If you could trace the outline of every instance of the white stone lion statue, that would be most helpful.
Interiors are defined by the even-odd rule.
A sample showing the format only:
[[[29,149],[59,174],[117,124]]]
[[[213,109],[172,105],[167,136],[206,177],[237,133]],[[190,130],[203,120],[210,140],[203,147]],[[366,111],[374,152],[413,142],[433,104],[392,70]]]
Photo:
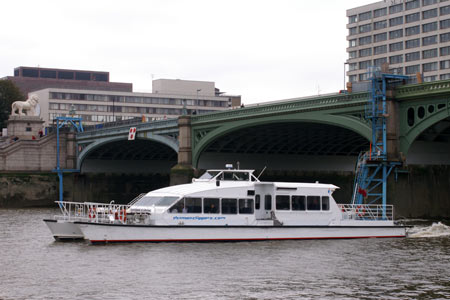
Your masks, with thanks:
[[[34,94],[30,96],[30,98],[25,101],[16,101],[12,103],[12,107],[11,114],[13,116],[17,115],[16,111],[17,111],[19,116],[27,115],[28,116],[35,116],[36,114],[36,107],[38,104],[38,99],[39,101],[38,95]]]

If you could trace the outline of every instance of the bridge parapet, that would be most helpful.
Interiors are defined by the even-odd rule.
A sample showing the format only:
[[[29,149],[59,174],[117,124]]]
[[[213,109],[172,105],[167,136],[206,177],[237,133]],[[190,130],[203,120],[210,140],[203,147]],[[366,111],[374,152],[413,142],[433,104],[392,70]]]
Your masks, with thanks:
[[[249,117],[281,114],[302,112],[335,108],[344,107],[365,105],[369,97],[369,93],[365,92],[360,93],[344,94],[337,94],[293,99],[281,102],[275,102],[251,106],[233,110],[223,111],[201,115],[192,116],[192,124],[194,125],[211,122],[216,122],[221,120],[240,119]]]
[[[427,97],[428,98],[432,96],[446,95],[447,97],[450,92],[450,80],[442,80],[444,81],[425,82],[427,83],[414,84],[397,87],[395,91],[395,98],[398,100],[406,100],[410,99]]]

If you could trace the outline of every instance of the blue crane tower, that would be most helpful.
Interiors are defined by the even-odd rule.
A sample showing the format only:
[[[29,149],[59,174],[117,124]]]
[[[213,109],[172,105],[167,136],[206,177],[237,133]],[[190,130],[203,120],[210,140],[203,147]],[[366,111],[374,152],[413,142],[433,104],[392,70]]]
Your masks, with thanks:
[[[403,84],[409,77],[407,76],[381,73],[379,67],[372,67],[368,69],[371,82],[371,96],[365,108],[365,118],[370,122],[372,129],[372,137],[369,151],[360,154],[356,166],[356,173],[353,192],[352,204],[382,204],[382,219],[386,219],[387,189],[387,181],[388,177],[394,168],[402,165],[402,162],[398,160],[389,160],[387,150],[387,128],[386,119],[388,115],[386,99],[386,95],[387,89],[399,84]]]

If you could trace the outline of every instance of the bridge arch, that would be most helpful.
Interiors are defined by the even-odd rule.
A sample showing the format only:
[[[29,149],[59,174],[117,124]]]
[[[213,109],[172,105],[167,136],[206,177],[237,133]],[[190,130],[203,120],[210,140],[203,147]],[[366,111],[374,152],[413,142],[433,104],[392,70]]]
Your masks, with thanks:
[[[125,143],[128,139],[128,135],[119,135],[121,136],[108,137],[97,139],[93,142],[84,147],[78,156],[77,163],[77,168],[80,170],[85,159],[89,157],[89,155],[100,148],[105,146],[109,144],[116,143],[124,142]],[[168,137],[160,135],[147,134],[142,136],[138,134],[138,135],[135,141],[130,141],[130,143],[136,143],[149,142],[162,147],[167,150],[173,150],[172,154],[176,156],[179,150],[179,146],[175,139]]]
[[[369,141],[371,137],[371,130],[367,123],[357,117],[346,115],[322,114],[316,112],[314,113],[307,113],[278,116],[274,116],[263,118],[259,118],[242,120],[226,123],[221,126],[214,129],[205,134],[200,140],[196,141],[194,131],[193,156],[193,166],[198,167],[200,157],[205,149],[216,140],[229,134],[243,129],[255,127],[263,125],[277,124],[281,123],[296,124],[300,123],[305,124],[309,123],[316,124],[322,124],[345,129],[355,133],[360,136]]]

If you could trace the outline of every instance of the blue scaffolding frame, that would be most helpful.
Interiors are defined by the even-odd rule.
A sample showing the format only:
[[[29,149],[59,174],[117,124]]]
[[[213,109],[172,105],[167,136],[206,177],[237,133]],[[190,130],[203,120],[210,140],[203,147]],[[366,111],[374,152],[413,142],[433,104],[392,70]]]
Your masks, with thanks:
[[[80,172],[80,170],[76,169],[61,169],[60,164],[60,129],[66,125],[73,125],[78,132],[83,132],[84,130],[82,124],[82,118],[78,117],[57,117],[56,119],[57,147],[57,167],[52,171],[57,173],[59,180],[59,204],[61,208],[63,200],[63,173]]]
[[[359,155],[357,163],[353,194],[353,204],[372,204],[381,202],[382,206],[382,218],[386,220],[387,188],[387,180],[393,169],[402,164],[398,161],[389,161],[387,155],[387,137],[386,118],[388,114],[386,100],[386,92],[388,86],[396,83],[401,83],[409,78],[408,76],[381,73],[378,67],[372,67],[368,69],[371,82],[371,97],[366,105],[365,114],[365,118],[370,121],[372,129],[372,137],[370,150]]]

